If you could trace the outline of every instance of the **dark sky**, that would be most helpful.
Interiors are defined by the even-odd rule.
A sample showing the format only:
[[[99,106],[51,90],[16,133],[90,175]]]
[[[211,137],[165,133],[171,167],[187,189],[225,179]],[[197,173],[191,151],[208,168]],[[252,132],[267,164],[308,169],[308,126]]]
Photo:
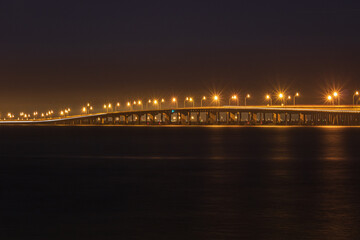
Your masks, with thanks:
[[[100,105],[105,101],[124,101],[135,98],[168,97],[174,94],[180,97],[188,95],[199,96],[217,90],[225,96],[233,92],[250,93],[254,96],[253,103],[263,103],[264,94],[279,87],[288,89],[289,93],[299,90],[302,94],[301,103],[321,103],[326,86],[334,85],[342,87],[344,102],[351,102],[353,90],[360,87],[360,1],[169,1],[48,1],[6,0],[0,2],[0,112],[54,108],[65,106],[77,108],[89,100]]]

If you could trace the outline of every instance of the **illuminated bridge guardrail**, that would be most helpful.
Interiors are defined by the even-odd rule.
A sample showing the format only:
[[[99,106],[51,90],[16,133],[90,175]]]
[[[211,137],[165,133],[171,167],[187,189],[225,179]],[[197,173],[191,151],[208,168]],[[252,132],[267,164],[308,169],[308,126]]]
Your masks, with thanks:
[[[75,125],[100,125],[104,124],[125,125],[222,125],[220,124],[228,125],[232,124],[245,125],[360,125],[360,107],[348,106],[288,106],[284,107],[276,106],[222,106],[220,107],[203,107],[162,109],[123,111],[73,116],[61,118],[30,120],[22,120],[0,121],[0,124],[52,124]]]

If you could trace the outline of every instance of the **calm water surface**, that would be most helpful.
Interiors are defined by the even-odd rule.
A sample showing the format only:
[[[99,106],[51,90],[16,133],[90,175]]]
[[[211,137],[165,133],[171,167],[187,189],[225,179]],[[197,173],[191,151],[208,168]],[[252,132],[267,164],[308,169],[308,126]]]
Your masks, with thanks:
[[[359,239],[360,233],[360,142],[360,128],[248,127],[77,127],[3,126],[0,131],[0,239],[225,239]]]

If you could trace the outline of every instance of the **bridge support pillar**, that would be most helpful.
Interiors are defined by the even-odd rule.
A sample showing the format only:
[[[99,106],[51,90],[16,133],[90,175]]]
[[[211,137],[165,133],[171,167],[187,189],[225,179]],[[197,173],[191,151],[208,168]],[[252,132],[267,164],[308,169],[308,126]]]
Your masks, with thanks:
[[[227,118],[228,124],[231,124],[236,123],[236,117],[235,116],[236,114],[232,112],[228,112],[228,117]]]
[[[186,123],[186,119],[187,115],[183,113],[177,113],[179,114],[178,118],[179,124],[185,125]]]
[[[273,113],[273,124],[275,124],[275,125],[280,123],[281,121],[281,117],[279,113]]]
[[[216,118],[217,120],[217,115],[216,113],[208,112],[207,113],[207,124],[214,124],[217,122]]]
[[[299,125],[303,125],[305,122],[305,115],[303,113],[299,113]]]
[[[251,121],[248,121],[252,124],[256,124],[257,122],[257,113],[251,113]]]
[[[171,123],[171,113],[167,114],[168,113],[163,113],[161,114],[162,118],[162,122],[163,124],[167,124],[167,125]]]

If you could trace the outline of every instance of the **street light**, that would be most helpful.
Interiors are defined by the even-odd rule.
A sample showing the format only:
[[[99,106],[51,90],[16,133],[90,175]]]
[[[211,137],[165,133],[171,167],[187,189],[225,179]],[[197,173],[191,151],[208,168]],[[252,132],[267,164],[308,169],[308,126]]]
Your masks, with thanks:
[[[229,97],[229,106],[231,102],[231,100],[236,101],[236,104],[238,107],[239,103],[237,95],[233,95],[233,97],[232,95],[230,99]]]
[[[143,110],[143,104],[141,100],[138,100],[137,104],[140,106],[141,106],[141,110]]]
[[[158,102],[155,98],[155,100],[153,100],[153,104],[156,106],[158,106]]]
[[[149,103],[150,105],[152,101],[151,100],[150,98],[146,103],[146,109],[149,109]]]
[[[332,97],[333,96],[329,95],[328,94],[327,99],[330,103],[331,104],[335,105],[334,104],[334,101],[332,101]]]
[[[289,95],[287,99],[289,102],[291,100],[291,96]]]
[[[266,98],[269,102],[270,107],[272,104],[272,97],[271,99],[270,95],[266,95]]]
[[[216,102],[216,105],[220,105],[220,99],[218,95],[216,95],[213,97],[215,102]]]
[[[177,109],[178,107],[178,102],[176,98],[174,96],[172,99],[172,103],[174,103],[176,107]]]
[[[115,109],[115,111],[118,111],[121,105],[120,106],[120,102],[117,102]]]
[[[206,99],[206,96],[203,96],[201,100],[201,108],[203,105],[203,101],[207,100]]]
[[[246,101],[249,97],[250,99],[250,94],[247,94],[245,97],[244,104],[246,107]]]
[[[163,99],[161,99],[160,106],[160,110],[162,108],[162,104],[166,101]]]
[[[299,93],[296,93],[293,98],[293,104],[296,105],[296,97],[299,97],[300,96]]]
[[[191,102],[192,102],[193,108],[194,106],[194,101],[192,97],[186,97],[184,101],[184,109],[186,106],[186,101]]]
[[[284,95],[283,93],[279,93],[278,98],[279,98],[282,105],[283,105]]]
[[[132,110],[132,106],[130,102],[127,102],[127,106],[129,107],[130,111]]]
[[[340,105],[340,98],[339,93],[335,91],[333,94],[334,98],[337,98],[338,105]],[[335,101],[335,100],[334,99],[334,101]],[[334,102],[334,104],[335,104],[335,103]]]
[[[355,96],[359,96],[359,91],[356,91],[353,96],[353,105],[355,105]]]

